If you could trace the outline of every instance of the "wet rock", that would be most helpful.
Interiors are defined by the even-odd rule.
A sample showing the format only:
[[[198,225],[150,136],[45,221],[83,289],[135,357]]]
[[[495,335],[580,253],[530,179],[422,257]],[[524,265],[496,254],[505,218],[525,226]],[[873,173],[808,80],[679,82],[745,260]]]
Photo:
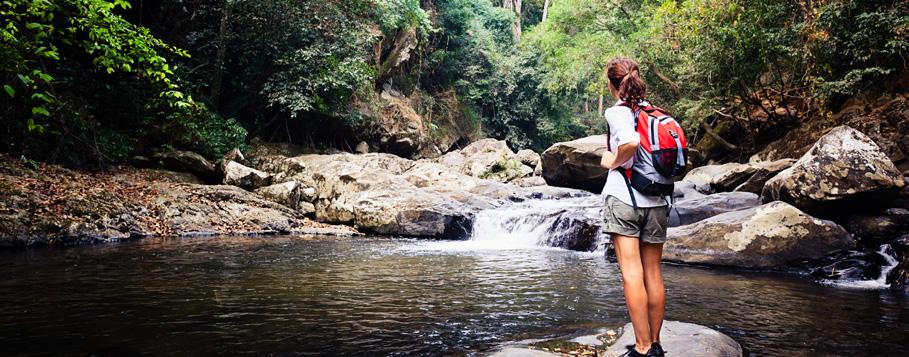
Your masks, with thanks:
[[[896,239],[891,243],[898,263],[889,273],[886,279],[886,283],[890,284],[891,288],[897,290],[902,289],[909,292],[909,233]]]
[[[291,208],[296,209],[300,207],[302,186],[298,181],[290,181],[282,183],[268,186],[257,189],[254,192],[269,200]]]
[[[214,180],[217,176],[217,172],[215,166],[202,156],[194,152],[174,150],[155,154],[154,159],[160,162],[163,168],[170,170],[191,173],[205,180]]]
[[[885,258],[878,252],[869,250],[848,250],[834,253],[815,263],[809,271],[810,275],[818,279],[852,281],[873,280],[878,279],[881,275],[882,267],[888,263]]]
[[[835,223],[811,217],[795,207],[784,202],[773,202],[758,207],[721,214],[693,224],[670,228],[668,232],[669,240],[664,249],[664,258],[671,261],[750,268],[782,268],[805,261],[820,259],[835,251],[853,247],[855,242],[847,231]]]
[[[608,170],[600,166],[602,154],[606,149],[606,135],[598,135],[567,142],[556,143],[541,154],[542,175],[549,185],[586,190],[595,193],[600,193],[606,181]]]
[[[225,175],[223,183],[229,185],[240,187],[244,189],[250,190],[269,185],[272,180],[272,176],[265,172],[244,166],[244,165],[231,161],[225,167]]]
[[[529,167],[534,168],[539,164],[540,160],[540,155],[532,150],[528,149],[523,149],[516,152],[516,157],[520,162]]]
[[[721,214],[760,206],[763,203],[758,195],[748,192],[723,192],[690,199],[684,199],[674,204],[669,219],[670,226],[674,227],[693,223]]]
[[[689,323],[666,320],[663,325],[660,336],[662,345],[668,357],[685,357],[689,356],[708,357],[741,357],[743,353],[741,346],[729,336],[707,327]],[[628,351],[626,346],[635,344],[633,328],[629,322],[623,328],[624,333],[619,338],[606,352],[606,356],[618,356]]]
[[[848,206],[852,209],[873,204],[876,201],[892,199],[892,195],[905,185],[904,178],[891,161],[870,138],[858,131],[847,126],[839,126],[824,136],[803,156],[791,167],[781,172],[766,183],[761,195],[765,202],[779,200],[788,202],[802,209],[817,212],[828,212]]]

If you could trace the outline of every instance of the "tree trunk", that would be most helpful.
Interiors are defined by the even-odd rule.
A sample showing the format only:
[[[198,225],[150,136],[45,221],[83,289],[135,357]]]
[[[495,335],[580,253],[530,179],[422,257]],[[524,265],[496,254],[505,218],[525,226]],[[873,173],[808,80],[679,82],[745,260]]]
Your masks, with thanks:
[[[515,43],[519,43],[521,38],[522,32],[522,0],[503,0],[503,7],[510,10],[515,14],[516,18],[515,22],[513,22],[512,27],[513,38]]]
[[[221,93],[223,72],[227,46],[227,38],[229,34],[229,24],[233,5],[231,0],[225,0],[220,25],[218,39],[218,46],[216,56],[213,76],[212,80],[210,98],[212,109],[217,110],[219,106],[219,99]]]
[[[552,0],[545,0],[541,23],[546,21],[551,3]]]
[[[602,92],[601,92],[599,96],[598,103],[598,115],[603,115],[604,109],[603,107],[604,103],[604,96]]]

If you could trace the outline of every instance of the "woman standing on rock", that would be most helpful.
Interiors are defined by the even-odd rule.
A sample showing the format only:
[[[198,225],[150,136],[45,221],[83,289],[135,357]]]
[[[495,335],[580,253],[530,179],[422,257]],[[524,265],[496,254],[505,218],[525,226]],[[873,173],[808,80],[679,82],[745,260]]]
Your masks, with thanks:
[[[635,118],[631,107],[645,107],[646,86],[640,75],[638,66],[633,60],[619,57],[610,61],[605,71],[610,92],[617,100],[616,104],[603,112],[609,126],[608,149],[603,155],[601,163],[603,167],[610,169],[603,193],[606,205],[604,231],[611,234],[623,280],[626,302],[632,322],[636,345],[628,349],[627,356],[661,356],[665,355],[659,342],[665,310],[665,288],[660,266],[663,244],[667,240],[668,204],[664,197],[644,195],[631,186],[623,172],[631,166],[641,138],[635,128]]]

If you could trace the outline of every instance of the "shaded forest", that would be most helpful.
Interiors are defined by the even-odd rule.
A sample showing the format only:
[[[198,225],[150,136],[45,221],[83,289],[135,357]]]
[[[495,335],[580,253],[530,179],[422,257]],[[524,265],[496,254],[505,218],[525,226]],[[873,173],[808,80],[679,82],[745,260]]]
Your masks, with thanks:
[[[622,54],[641,62],[654,102],[674,112],[688,129],[702,160],[742,160],[802,123],[828,121],[850,98],[906,92],[909,44],[909,3],[902,1],[795,1],[763,0],[618,1],[610,0],[352,0],[348,1],[236,0],[205,1],[187,0],[15,0],[0,2],[0,58],[2,150],[30,160],[51,161],[79,167],[101,167],[169,148],[189,149],[213,158],[255,139],[291,143],[317,150],[353,150],[358,144],[407,157],[432,157],[485,136],[506,140],[514,148],[546,149],[551,143],[603,132],[602,107],[612,104],[601,72],[608,59]]]

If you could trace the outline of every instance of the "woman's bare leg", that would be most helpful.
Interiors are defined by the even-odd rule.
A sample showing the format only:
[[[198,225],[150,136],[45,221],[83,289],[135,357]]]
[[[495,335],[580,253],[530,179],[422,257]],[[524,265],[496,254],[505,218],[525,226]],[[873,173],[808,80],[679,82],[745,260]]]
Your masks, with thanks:
[[[661,272],[660,262],[663,248],[663,244],[657,244],[641,242],[641,253],[644,283],[646,290],[648,306],[648,318],[651,337],[652,342],[660,342],[660,333],[665,313],[665,294],[664,281]]]
[[[634,331],[636,343],[636,349],[641,353],[646,353],[650,348],[653,341],[649,323],[648,300],[648,295],[645,287],[640,242],[638,238],[617,235],[613,235],[613,241],[619,266],[622,274],[626,301]]]

